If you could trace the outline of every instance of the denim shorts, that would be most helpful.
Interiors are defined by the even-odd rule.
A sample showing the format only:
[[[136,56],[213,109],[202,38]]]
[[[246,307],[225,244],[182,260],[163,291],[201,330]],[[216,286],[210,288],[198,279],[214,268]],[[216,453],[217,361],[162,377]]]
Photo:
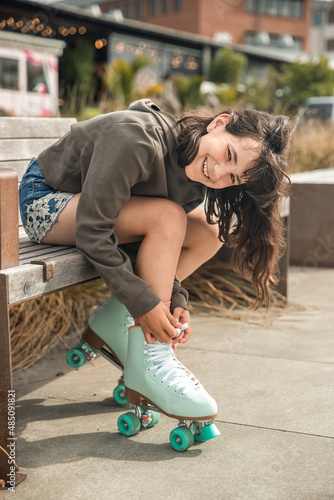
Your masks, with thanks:
[[[41,171],[36,158],[33,158],[30,162],[27,170],[22,178],[19,189],[19,204],[22,223],[25,230],[31,240],[40,244],[46,234],[57,220],[59,215],[75,193],[68,193],[54,190],[46,181]]]

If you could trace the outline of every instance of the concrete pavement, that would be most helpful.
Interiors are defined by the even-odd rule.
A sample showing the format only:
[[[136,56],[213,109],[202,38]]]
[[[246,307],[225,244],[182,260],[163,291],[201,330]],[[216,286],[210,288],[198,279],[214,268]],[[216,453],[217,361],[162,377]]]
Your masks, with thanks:
[[[197,500],[205,498],[212,500],[277,500],[317,500],[334,498],[334,269],[292,269],[290,273],[290,299],[295,305],[266,317],[244,315],[243,321],[207,316],[194,316],[192,320],[192,337],[189,343],[176,351],[179,359],[191,369],[218,403],[220,437],[206,443],[198,443],[184,453],[178,453],[171,448],[168,437],[176,421],[162,416],[159,424],[127,439],[117,431],[117,417],[125,411],[114,403],[111,395],[120,372],[101,357],[75,371],[66,366],[64,347],[59,347],[26,372],[16,374],[15,383],[17,402],[17,462],[29,476],[13,493],[4,491],[3,498],[51,500],[74,499],[151,500]]]

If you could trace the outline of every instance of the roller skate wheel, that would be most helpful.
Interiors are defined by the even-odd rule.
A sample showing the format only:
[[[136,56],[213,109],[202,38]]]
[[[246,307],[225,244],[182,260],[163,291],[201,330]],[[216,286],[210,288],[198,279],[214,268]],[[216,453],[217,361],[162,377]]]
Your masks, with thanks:
[[[160,413],[156,411],[152,411],[151,409],[151,416],[152,420],[151,421],[147,426],[147,428],[150,428],[157,424],[160,420]]]
[[[181,427],[183,428],[177,428],[171,431],[170,436],[170,442],[173,448],[177,451],[184,451],[191,447],[194,443],[194,436],[191,431],[191,430],[186,427]]]
[[[127,403],[124,384],[118,384],[115,388],[113,392],[113,396],[116,402],[121,405],[126,405]]]
[[[137,416],[137,415],[131,412],[121,415],[118,419],[118,423],[117,421],[118,428],[121,433],[126,436],[131,436],[136,433],[140,430],[141,424],[140,420]]]
[[[87,360],[86,353],[81,349],[76,347],[67,352],[66,356],[66,360],[69,366],[73,368],[78,368],[82,366],[86,361]]]

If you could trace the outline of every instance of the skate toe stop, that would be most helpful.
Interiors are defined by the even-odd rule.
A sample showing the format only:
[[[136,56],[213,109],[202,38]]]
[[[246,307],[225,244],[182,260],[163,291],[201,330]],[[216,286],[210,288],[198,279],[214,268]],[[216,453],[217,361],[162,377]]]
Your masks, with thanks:
[[[200,442],[204,442],[219,436],[221,434],[219,430],[216,425],[217,424],[211,423],[213,424],[207,425],[205,426],[200,429],[200,433],[196,433],[194,437],[195,441]]]

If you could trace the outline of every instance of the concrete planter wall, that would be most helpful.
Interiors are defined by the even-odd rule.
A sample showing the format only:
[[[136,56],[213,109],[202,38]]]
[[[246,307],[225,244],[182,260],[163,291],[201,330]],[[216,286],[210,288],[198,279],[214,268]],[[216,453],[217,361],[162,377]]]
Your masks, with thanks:
[[[292,182],[292,194],[290,202],[290,219],[291,223],[290,236],[290,264],[306,267],[334,267],[334,168],[294,174],[291,176]]]

